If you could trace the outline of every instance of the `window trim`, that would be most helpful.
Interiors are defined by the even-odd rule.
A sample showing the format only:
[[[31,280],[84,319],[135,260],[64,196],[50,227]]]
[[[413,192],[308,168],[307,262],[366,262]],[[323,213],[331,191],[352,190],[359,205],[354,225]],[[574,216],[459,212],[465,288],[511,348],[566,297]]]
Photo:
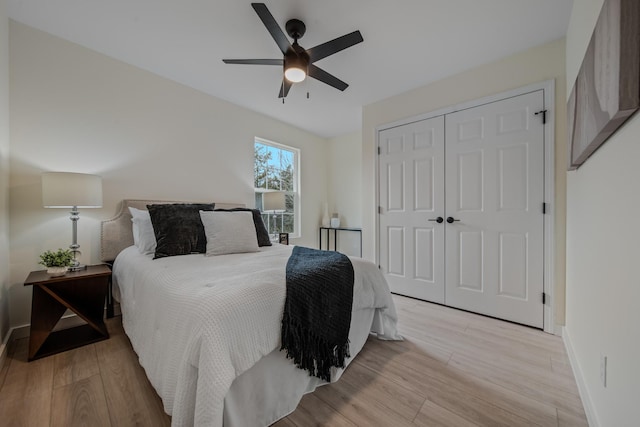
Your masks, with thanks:
[[[293,194],[294,198],[294,231],[288,236],[291,238],[301,238],[301,197],[300,174],[300,162],[301,150],[298,148],[290,146],[263,138],[255,136],[253,141],[254,151],[254,156],[253,160],[255,165],[255,144],[258,143],[294,153],[293,163],[294,169],[294,176],[293,180],[294,188]],[[264,193],[274,191],[267,189],[254,187],[254,193]],[[255,171],[254,173],[253,180],[255,185]]]

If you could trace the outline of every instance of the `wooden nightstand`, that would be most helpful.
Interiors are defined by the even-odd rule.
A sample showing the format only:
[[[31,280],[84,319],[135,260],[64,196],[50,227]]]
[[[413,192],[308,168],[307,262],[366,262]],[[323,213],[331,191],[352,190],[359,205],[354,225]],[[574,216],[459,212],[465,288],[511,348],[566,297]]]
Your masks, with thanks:
[[[68,272],[65,276],[52,278],[48,276],[45,270],[31,272],[24,283],[25,286],[33,286],[33,292],[31,316],[31,324],[28,361],[43,357],[109,338],[108,332],[103,319],[103,312],[111,271],[106,265],[88,266],[86,270],[74,272]],[[51,332],[66,309],[70,309],[88,324]]]

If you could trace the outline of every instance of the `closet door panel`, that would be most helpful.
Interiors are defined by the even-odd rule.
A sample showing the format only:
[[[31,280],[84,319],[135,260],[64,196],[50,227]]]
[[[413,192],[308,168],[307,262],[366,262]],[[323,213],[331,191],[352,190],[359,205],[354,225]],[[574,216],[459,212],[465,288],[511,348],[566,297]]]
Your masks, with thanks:
[[[379,226],[380,248],[379,256],[381,268],[393,292],[444,304],[444,224],[429,220],[444,216],[444,117],[436,117],[379,132],[379,199],[380,205]]]
[[[544,156],[544,126],[535,113],[543,108],[543,92],[530,93],[446,115],[446,215],[456,220],[446,226],[446,290],[445,303],[451,306],[537,327],[543,328],[543,307],[542,303],[544,260],[543,246]]]

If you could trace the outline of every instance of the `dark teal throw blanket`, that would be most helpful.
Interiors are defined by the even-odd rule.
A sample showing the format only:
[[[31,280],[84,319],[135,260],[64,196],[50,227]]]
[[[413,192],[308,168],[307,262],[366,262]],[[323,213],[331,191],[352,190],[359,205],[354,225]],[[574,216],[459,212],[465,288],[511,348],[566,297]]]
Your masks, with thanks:
[[[286,350],[288,358],[292,359],[299,368],[306,370],[311,374],[330,383],[332,366],[343,368],[345,357],[349,357],[349,334],[353,296],[354,270],[349,258],[338,252],[325,251],[295,246],[286,266],[286,298],[282,322],[281,340],[281,350]]]

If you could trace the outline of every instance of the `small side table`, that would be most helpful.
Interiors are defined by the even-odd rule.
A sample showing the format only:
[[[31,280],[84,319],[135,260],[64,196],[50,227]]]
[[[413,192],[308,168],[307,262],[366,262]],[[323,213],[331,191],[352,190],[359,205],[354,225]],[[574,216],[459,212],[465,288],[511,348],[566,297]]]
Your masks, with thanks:
[[[338,227],[336,228],[332,227],[328,227],[320,226],[319,229],[319,249],[322,250],[322,244],[323,230],[326,230],[327,242],[327,250],[329,250],[330,236],[330,231],[333,230],[334,240],[334,251],[337,251],[337,231],[345,231],[358,232],[360,239],[360,257],[362,257],[362,228],[356,228]]]
[[[24,283],[25,286],[33,286],[33,291],[28,360],[30,361],[109,338],[108,332],[103,319],[103,313],[106,296],[111,275],[111,270],[105,265],[96,265],[77,272],[68,272],[65,276],[52,278],[48,276],[45,270],[31,272]],[[66,309],[70,309],[86,322],[87,324],[53,332],[52,331]]]

